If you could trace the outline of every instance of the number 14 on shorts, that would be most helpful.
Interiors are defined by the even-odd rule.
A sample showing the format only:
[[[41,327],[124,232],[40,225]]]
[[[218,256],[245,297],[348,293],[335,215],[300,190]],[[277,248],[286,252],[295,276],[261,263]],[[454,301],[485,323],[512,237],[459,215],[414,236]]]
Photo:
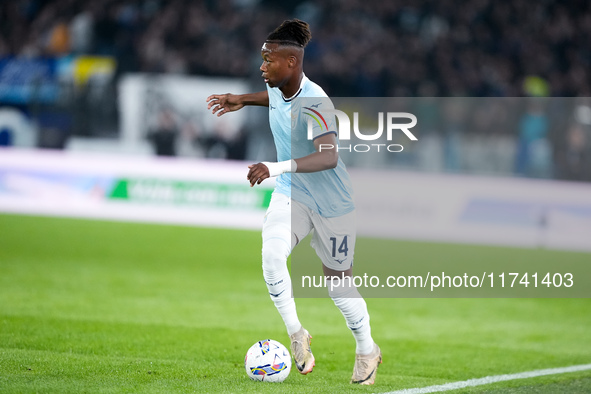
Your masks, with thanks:
[[[348,237],[346,234],[339,243],[337,237],[330,237],[330,239],[332,246],[332,256],[337,262],[342,263],[347,257],[349,248],[348,247]],[[337,251],[341,256],[345,257],[341,260],[337,259]],[[337,244],[339,244],[338,249],[337,248]]]

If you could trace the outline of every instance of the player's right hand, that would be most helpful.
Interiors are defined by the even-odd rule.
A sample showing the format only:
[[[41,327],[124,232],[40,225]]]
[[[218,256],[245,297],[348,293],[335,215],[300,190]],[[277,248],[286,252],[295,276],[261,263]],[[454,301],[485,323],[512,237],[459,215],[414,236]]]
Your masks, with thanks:
[[[228,94],[213,95],[209,96],[206,100],[208,103],[208,107],[212,112],[212,114],[217,114],[218,117],[226,113],[235,111],[240,109],[245,106],[240,100],[238,95],[227,93]]]
[[[251,188],[256,184],[261,184],[262,181],[270,177],[270,173],[268,168],[263,162],[251,165],[248,166],[249,170],[247,175],[247,179],[250,183]]]

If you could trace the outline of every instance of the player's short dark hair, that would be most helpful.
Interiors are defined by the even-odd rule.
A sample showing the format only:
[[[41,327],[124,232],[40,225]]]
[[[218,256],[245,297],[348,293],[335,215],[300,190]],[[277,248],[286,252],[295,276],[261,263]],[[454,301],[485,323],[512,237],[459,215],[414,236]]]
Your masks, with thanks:
[[[311,39],[311,32],[308,23],[298,19],[292,19],[290,20],[286,20],[272,32],[268,36],[266,40],[267,42],[276,43],[283,45],[292,45],[301,47],[305,47]]]

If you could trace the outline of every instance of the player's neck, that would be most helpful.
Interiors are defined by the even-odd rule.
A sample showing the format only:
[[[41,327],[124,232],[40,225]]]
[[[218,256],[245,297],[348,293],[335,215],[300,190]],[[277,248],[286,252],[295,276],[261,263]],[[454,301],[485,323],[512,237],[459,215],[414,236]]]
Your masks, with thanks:
[[[283,95],[286,99],[290,99],[299,91],[303,77],[303,72],[299,72],[296,77],[295,75],[290,81],[280,88],[281,91]]]

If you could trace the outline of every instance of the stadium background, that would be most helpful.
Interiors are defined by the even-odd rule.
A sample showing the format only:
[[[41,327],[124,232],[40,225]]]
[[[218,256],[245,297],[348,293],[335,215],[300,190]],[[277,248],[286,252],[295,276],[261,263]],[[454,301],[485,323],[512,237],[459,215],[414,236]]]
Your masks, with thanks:
[[[112,378],[111,387],[133,390],[259,391],[261,387],[245,386],[240,368],[242,354],[265,329],[278,338],[284,333],[278,318],[266,325],[251,321],[259,302],[270,315],[274,311],[260,287],[258,231],[273,183],[253,192],[243,184],[245,163],[275,159],[265,108],[251,108],[217,119],[206,112],[205,99],[211,93],[258,91],[264,88],[259,72],[261,42],[280,21],[296,16],[311,23],[313,39],[306,51],[305,73],[334,97],[400,97],[399,103],[418,111],[420,144],[386,161],[346,160],[358,180],[376,168],[391,175],[392,183],[407,182],[430,199],[394,190],[392,214],[402,221],[390,234],[404,259],[490,259],[582,263],[589,260],[588,252],[554,252],[540,247],[589,251],[591,224],[591,65],[591,3],[584,1],[402,1],[139,1],[17,0],[0,3],[0,213],[0,258],[4,364],[10,372],[0,377],[0,384],[9,390],[92,391],[102,387],[100,379]],[[383,391],[505,373],[589,362],[588,300],[575,300],[393,300],[373,300],[376,330],[388,347],[408,353],[395,362],[400,373],[383,368]],[[227,294],[240,294],[248,306],[222,297],[212,283],[228,271],[205,268],[210,260],[235,267],[234,285],[222,286]],[[567,388],[560,379],[538,382],[543,391],[589,390],[589,376],[583,372]],[[164,384],[137,380],[129,371],[157,359]],[[44,216],[95,218],[197,225],[189,228],[48,218]],[[466,247],[464,243],[481,243],[499,236],[498,245],[521,245],[529,249]],[[224,340],[228,337],[241,338],[227,346],[229,354],[218,356],[219,348],[203,342]],[[330,306],[302,300],[319,322]],[[457,368],[444,369],[429,352],[433,345]],[[323,361],[333,373],[347,379],[348,370],[329,358]],[[286,390],[306,392],[306,383],[291,375]],[[336,330],[336,355],[347,357],[339,342],[350,333]],[[97,362],[107,364],[93,376],[79,370]],[[459,347],[452,337],[459,324],[467,342]],[[57,368],[73,370],[69,383],[61,383]],[[201,330],[200,315],[223,332]],[[510,205],[483,215],[507,194]],[[447,219],[454,203],[466,206],[462,214]],[[361,200],[361,207],[381,206],[386,200]],[[152,341],[141,336],[146,324],[154,325]],[[410,321],[389,317],[393,310],[405,311]],[[479,221],[479,233],[465,226],[466,218]],[[209,303],[198,308],[183,295]],[[334,332],[331,319],[318,331]],[[237,333],[231,315],[247,329]],[[249,270],[238,264],[244,257],[248,253]],[[325,383],[346,391],[337,381],[314,381]],[[424,337],[422,342],[407,333],[414,330]],[[415,240],[444,241],[450,244],[419,243]],[[209,386],[207,374],[222,380]],[[227,250],[226,239],[231,239],[236,251]],[[481,206],[475,197],[494,201]],[[436,195],[428,187],[443,184]],[[194,354],[205,363],[194,365]],[[390,334],[395,324],[402,332]],[[169,340],[170,329],[179,339]],[[482,361],[477,368],[469,360]]]
[[[35,82],[52,85],[51,95],[12,95],[21,84],[35,81],[35,68],[29,64],[31,76],[20,74],[14,83],[4,62],[1,101],[25,114],[22,127],[32,128],[35,135],[22,143],[17,136],[3,137],[12,143],[61,149],[77,137],[118,138],[122,133],[119,82],[129,73],[242,78],[249,89],[262,89],[258,48],[262,40],[278,21],[295,15],[311,22],[314,38],[306,52],[306,73],[332,96],[353,97],[411,96],[416,97],[525,97],[530,96],[591,97],[589,38],[591,34],[591,6],[585,1],[502,2],[466,1],[458,8],[453,1],[433,2],[321,1],[317,2],[213,1],[100,1],[96,2],[23,0],[1,4],[0,56],[4,59],[65,59],[62,63],[72,62],[81,56],[102,56],[107,58],[78,60],[75,66],[57,66]],[[571,113],[563,114],[558,132],[494,126],[494,119],[503,117],[503,108],[479,113],[484,122],[459,131],[461,137],[476,139],[471,150],[490,143],[490,139],[509,140],[508,145],[547,143],[549,153],[536,176],[587,181],[591,179],[589,157],[589,114],[577,118]],[[164,115],[142,129],[144,137],[163,124],[182,133],[182,145],[194,145],[186,154],[193,156],[252,160],[271,159],[273,150],[263,112],[251,111],[248,127],[238,130],[211,130],[205,119],[187,120],[164,102],[154,104]],[[511,167],[490,163],[484,168],[457,157],[448,157],[447,164],[428,169],[462,172],[500,172],[504,175],[531,175],[515,156],[498,160],[517,162]],[[455,139],[455,133],[434,122],[432,132],[443,142]],[[15,132],[9,120],[3,121],[3,136]],[[160,142],[167,145],[165,135]]]

